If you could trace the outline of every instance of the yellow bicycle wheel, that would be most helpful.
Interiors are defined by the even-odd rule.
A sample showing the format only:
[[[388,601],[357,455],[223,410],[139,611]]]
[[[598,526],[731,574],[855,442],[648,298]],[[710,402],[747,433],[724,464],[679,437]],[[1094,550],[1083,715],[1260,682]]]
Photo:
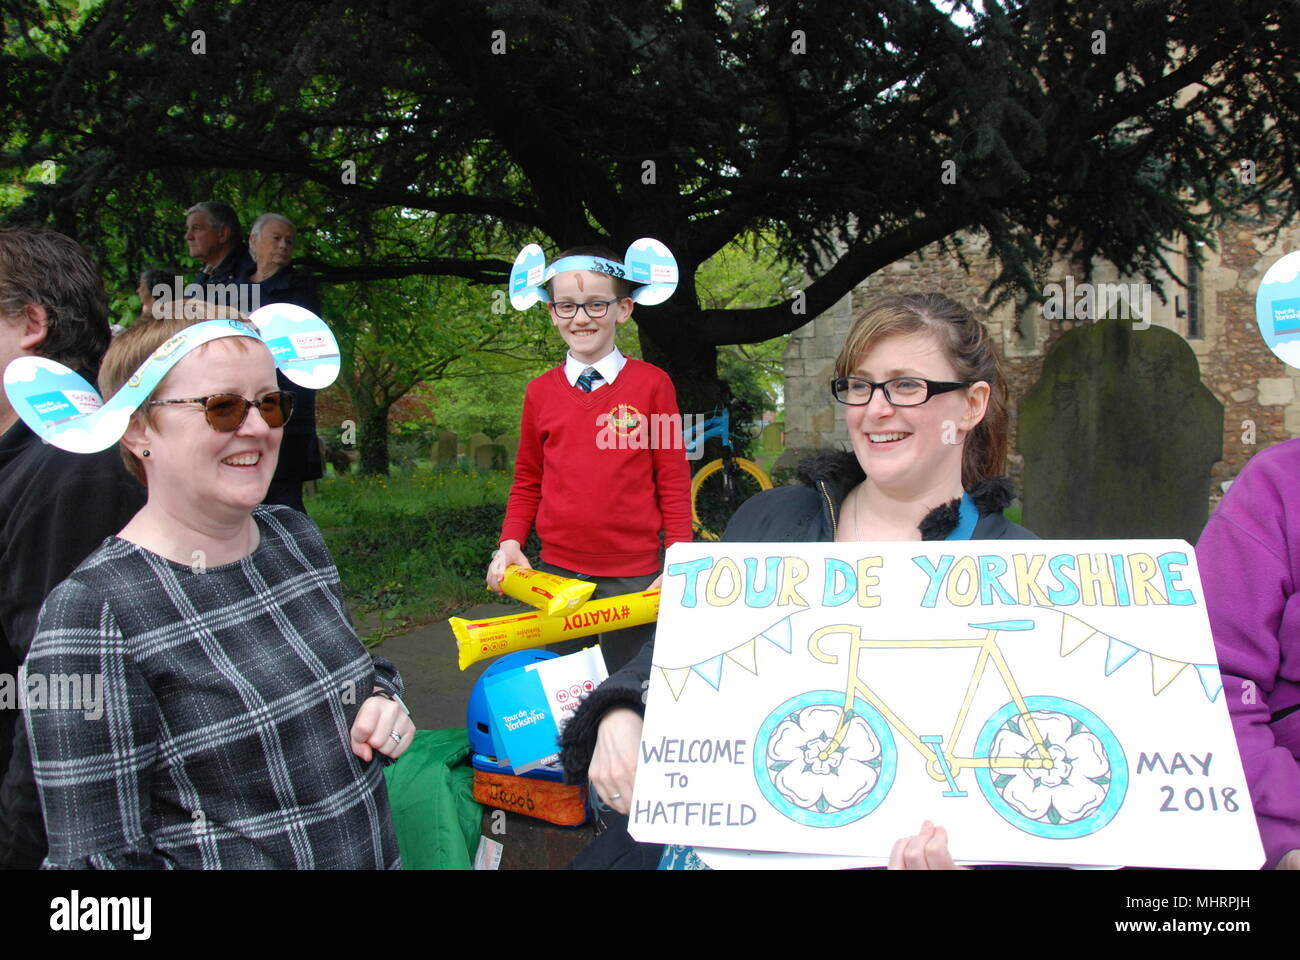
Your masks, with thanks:
[[[763,469],[751,460],[732,457],[730,470],[725,469],[724,460],[718,459],[705,464],[694,476],[691,486],[692,515],[694,527],[701,540],[717,541],[733,514],[746,499],[759,492],[773,488],[772,481]]]

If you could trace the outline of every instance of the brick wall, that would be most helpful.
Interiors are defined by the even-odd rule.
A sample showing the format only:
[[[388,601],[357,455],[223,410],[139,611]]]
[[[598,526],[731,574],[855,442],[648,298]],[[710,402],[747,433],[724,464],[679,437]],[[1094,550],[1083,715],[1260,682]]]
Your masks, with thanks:
[[[1000,343],[1008,385],[1012,431],[1010,473],[1018,486],[1022,468],[1016,437],[1018,400],[1039,378],[1045,353],[1058,337],[1081,321],[1045,319],[1039,307],[1023,308],[1012,302],[993,308],[982,296],[999,268],[976,239],[967,238],[963,247],[967,269],[932,246],[873,275],[832,308],[793,333],[786,352],[786,452],[776,469],[789,468],[804,452],[829,446],[847,447],[843,406],[832,401],[829,391],[835,357],[856,313],[878,296],[937,291],[972,309]],[[1259,334],[1255,319],[1255,298],[1261,277],[1275,260],[1300,245],[1300,228],[1288,228],[1271,244],[1260,229],[1231,223],[1217,234],[1217,251],[1205,247],[1199,282],[1200,336],[1187,338],[1200,364],[1203,382],[1225,406],[1223,459],[1211,472],[1210,505],[1221,497],[1220,482],[1234,478],[1253,453],[1274,443],[1300,435],[1300,370],[1290,369],[1273,355]],[[1188,337],[1187,299],[1188,290],[1171,277],[1164,280],[1165,303],[1152,291],[1150,320]],[[1042,281],[1063,283],[1067,274],[1082,282],[1081,267],[1058,262]],[[1108,264],[1096,266],[1093,283],[1129,282]],[[1180,274],[1186,269],[1182,257],[1174,256],[1169,263]]]

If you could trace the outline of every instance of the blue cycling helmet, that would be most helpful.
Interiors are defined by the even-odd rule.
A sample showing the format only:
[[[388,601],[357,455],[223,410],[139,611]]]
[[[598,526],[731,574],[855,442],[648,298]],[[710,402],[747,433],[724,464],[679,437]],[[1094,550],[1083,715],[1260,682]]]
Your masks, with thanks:
[[[485,682],[488,677],[513,669],[555,658],[557,654],[541,649],[529,649],[508,654],[496,659],[483,673],[474,685],[467,705],[466,726],[470,744],[473,752],[495,758],[497,753],[492,740],[490,716],[485,690]]]

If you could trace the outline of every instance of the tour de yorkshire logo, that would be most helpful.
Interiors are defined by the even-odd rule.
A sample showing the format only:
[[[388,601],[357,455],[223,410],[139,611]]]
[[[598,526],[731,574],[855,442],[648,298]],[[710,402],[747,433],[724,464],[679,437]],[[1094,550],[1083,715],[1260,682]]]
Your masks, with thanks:
[[[608,424],[620,437],[627,437],[635,434],[644,422],[644,415],[634,405],[626,403],[619,403],[608,412]]]

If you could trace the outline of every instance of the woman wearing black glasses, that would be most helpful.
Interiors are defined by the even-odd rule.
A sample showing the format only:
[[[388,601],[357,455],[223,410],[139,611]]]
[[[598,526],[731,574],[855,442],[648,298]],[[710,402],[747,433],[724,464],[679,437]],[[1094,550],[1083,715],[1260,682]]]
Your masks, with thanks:
[[[400,866],[379,755],[396,758],[415,732],[400,700],[401,682],[392,664],[368,654],[347,620],[335,567],[313,522],[285,506],[259,506],[275,469],[284,425],[293,412],[293,397],[279,389],[271,353],[259,339],[228,335],[205,343],[180,360],[131,420],[121,442],[124,459],[149,492],[146,505],[115,538],[108,539],[46,600],[26,667],[29,678],[78,677],[80,689],[27,712],[36,775],[49,835],[48,866],[73,868],[387,868]],[[103,395],[113,395],[163,345],[188,326],[187,321],[163,320],[132,328],[115,340],[101,367]]]
[[[878,541],[965,539],[1032,539],[1034,535],[1002,516],[1014,494],[1004,476],[1007,441],[1006,389],[989,332],[961,306],[937,294],[884,298],[857,318],[841,350],[829,392],[844,405],[851,452],[826,453],[802,462],[799,473],[801,484],[769,491],[747,500],[733,518],[723,539],[738,542]],[[644,707],[641,697],[651,673],[652,646],[599,687],[564,729],[562,758],[569,777],[587,780],[603,801],[622,815],[629,811]],[[611,829],[580,857],[577,866],[679,867],[699,864],[689,850],[634,844],[623,829]],[[898,840],[891,857],[892,868],[914,869],[952,866],[943,829],[927,823],[916,836]]]

